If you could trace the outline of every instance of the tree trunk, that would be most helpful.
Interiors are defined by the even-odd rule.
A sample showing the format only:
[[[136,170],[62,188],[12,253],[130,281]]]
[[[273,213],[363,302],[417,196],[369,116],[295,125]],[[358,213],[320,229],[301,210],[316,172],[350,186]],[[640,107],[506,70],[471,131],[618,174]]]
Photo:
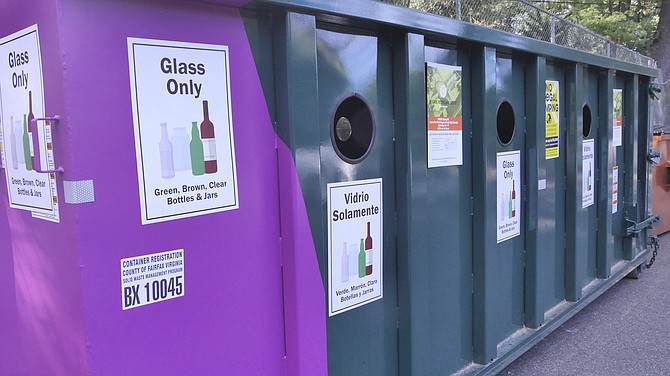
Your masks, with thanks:
[[[661,71],[661,82],[665,82],[668,78],[668,74],[670,71],[670,0],[666,0],[661,2],[658,25],[655,37],[651,46],[650,51],[651,57],[655,59],[658,67]]]

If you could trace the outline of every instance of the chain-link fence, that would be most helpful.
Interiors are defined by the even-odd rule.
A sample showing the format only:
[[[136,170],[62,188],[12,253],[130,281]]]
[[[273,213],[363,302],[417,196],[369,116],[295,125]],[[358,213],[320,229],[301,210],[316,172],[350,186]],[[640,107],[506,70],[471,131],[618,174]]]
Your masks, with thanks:
[[[525,0],[380,0],[380,1],[440,15],[548,42],[648,67],[656,67],[656,62],[652,59],[616,43],[583,27],[556,15]]]

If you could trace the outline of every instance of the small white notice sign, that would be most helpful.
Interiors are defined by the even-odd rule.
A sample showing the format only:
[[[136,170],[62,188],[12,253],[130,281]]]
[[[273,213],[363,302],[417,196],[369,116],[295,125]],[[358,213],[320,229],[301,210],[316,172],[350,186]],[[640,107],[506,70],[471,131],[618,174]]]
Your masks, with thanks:
[[[184,249],[175,250],[127,258],[121,259],[122,303],[122,309],[125,310],[174,298],[184,296]]]

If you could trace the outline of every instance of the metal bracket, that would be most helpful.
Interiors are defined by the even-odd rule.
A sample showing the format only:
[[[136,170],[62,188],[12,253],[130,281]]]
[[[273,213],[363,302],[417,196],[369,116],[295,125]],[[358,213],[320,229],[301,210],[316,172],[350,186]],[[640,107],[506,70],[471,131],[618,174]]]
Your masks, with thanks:
[[[36,118],[32,119],[29,125],[32,133],[32,142],[34,150],[34,158],[35,160],[33,168],[36,172],[43,173],[63,173],[64,169],[60,166],[55,169],[42,169],[41,162],[41,154],[39,146],[39,137],[37,123],[39,121],[44,121],[48,124],[53,123],[54,125],[59,123],[60,117],[56,115],[52,117],[48,117]],[[47,144],[47,149],[49,146]]]
[[[649,97],[653,100],[659,100],[660,98],[660,94],[662,90],[660,86],[654,83],[653,83],[649,85],[648,91]]]
[[[638,223],[626,217],[625,220],[627,228],[626,231],[626,237],[637,237],[637,235],[645,229],[654,227],[660,220],[660,216],[653,214],[643,221]]]
[[[647,154],[647,161],[654,164],[659,164],[660,162],[661,154],[659,150],[653,148],[649,148]]]

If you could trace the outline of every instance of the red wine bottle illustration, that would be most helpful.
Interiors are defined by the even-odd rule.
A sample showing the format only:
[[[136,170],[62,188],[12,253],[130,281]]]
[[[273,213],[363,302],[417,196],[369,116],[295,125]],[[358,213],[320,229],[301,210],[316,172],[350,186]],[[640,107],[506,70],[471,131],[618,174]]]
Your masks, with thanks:
[[[208,101],[204,100],[203,103],[203,120],[200,126],[201,139],[203,144],[204,157],[205,163],[205,174],[217,173],[217,163],[216,148],[214,126],[209,117]]]

